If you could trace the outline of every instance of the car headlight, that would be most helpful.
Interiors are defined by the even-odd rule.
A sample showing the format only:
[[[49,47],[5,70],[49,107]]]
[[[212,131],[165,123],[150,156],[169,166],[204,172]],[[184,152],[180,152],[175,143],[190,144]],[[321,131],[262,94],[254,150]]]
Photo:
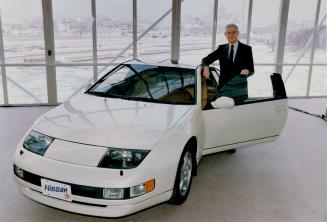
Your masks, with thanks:
[[[32,152],[43,156],[50,144],[53,142],[54,138],[51,137],[37,132],[35,131],[31,131],[24,141],[23,146],[25,149]]]
[[[124,169],[129,169],[137,167],[144,159],[148,154],[151,150],[142,150],[124,149],[110,148],[106,153],[101,161],[98,166],[103,168]]]

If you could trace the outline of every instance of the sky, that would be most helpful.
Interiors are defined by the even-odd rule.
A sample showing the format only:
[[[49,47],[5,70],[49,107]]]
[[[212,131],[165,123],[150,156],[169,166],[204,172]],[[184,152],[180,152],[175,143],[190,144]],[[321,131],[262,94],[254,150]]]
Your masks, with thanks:
[[[3,18],[18,18],[22,19],[41,16],[41,0],[0,0],[0,11]],[[91,0],[53,0],[54,14],[55,18],[70,17],[80,17],[91,16]],[[132,17],[132,0],[96,0],[97,6],[97,14],[120,18],[123,21],[130,21]],[[171,0],[138,0],[138,14],[141,19],[153,21],[159,17],[171,7]],[[253,13],[254,22],[259,21],[263,22],[271,20],[275,20],[279,13],[278,7],[281,0],[253,0],[254,4]],[[291,0],[289,18],[292,20],[314,20],[316,5],[317,0]],[[213,0],[185,0],[182,4],[182,16],[190,15],[195,15],[199,17],[212,17],[213,5]],[[248,0],[219,0],[219,6],[236,14],[243,13],[247,10]],[[325,10],[320,10],[326,13],[326,4],[326,0],[322,0],[322,6]]]

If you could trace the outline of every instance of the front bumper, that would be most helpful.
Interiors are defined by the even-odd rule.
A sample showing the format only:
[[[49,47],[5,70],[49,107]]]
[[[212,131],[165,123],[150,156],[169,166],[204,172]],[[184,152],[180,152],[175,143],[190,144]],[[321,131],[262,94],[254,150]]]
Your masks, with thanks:
[[[171,170],[169,167],[165,169],[161,169],[145,167],[139,167],[132,170],[124,170],[123,176],[120,175],[120,170],[112,169],[105,169],[68,163],[43,157],[24,150],[24,154],[21,156],[17,150],[14,156],[14,164],[25,171],[29,175],[28,179],[15,176],[18,186],[21,192],[28,197],[40,203],[64,210],[82,214],[107,217],[118,217],[125,216],[149,207],[169,200],[172,194],[171,183],[167,181],[166,175],[170,175]],[[124,188],[131,187],[146,181],[150,179],[155,179],[156,183],[155,188],[153,191],[137,197],[118,200],[110,200],[102,198],[102,188]],[[72,189],[72,202],[62,200],[43,195],[40,183],[41,178],[47,179],[71,185]]]
[[[143,200],[137,203],[132,204],[118,205],[107,205],[87,204],[86,199],[81,197],[80,198],[74,197],[77,201],[69,202],[58,199],[49,197],[42,194],[42,193],[31,188],[23,182],[18,180],[18,185],[19,189],[23,194],[32,199],[43,204],[63,210],[81,214],[88,215],[106,217],[120,217],[128,215],[139,211],[163,202],[169,199],[172,194],[172,190],[158,195],[148,199]]]

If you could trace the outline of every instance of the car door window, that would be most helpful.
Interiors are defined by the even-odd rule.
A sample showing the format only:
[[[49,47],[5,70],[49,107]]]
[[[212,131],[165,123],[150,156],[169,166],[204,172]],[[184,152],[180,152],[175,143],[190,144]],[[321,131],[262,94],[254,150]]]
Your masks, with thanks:
[[[268,78],[264,84],[270,85],[270,87],[266,87],[272,89],[272,96],[268,97],[248,97],[248,90],[256,91],[255,90],[256,85],[248,85],[248,80],[255,77],[254,76],[246,77],[247,76],[238,75],[228,81],[225,85],[221,86],[217,85],[214,78],[213,79],[210,75],[210,79],[206,79],[202,80],[203,87],[202,88],[202,108],[205,110],[214,108],[210,104],[210,103],[220,97],[229,97],[233,99],[236,106],[246,104],[262,102],[287,98],[283,81],[280,74],[275,73],[270,76],[270,81]]]
[[[248,99],[248,87],[247,80],[245,76],[238,75],[228,81],[225,85],[220,88],[216,94],[216,97],[213,98],[213,100],[215,99],[223,96],[233,98],[236,105],[237,105],[244,102]]]

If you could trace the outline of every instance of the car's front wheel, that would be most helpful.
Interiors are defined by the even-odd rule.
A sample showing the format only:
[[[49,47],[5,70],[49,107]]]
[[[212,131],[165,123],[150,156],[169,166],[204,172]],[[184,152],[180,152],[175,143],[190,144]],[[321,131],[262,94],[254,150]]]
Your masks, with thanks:
[[[181,204],[186,200],[190,190],[192,182],[192,175],[193,169],[194,159],[194,155],[191,148],[189,147],[185,147],[181,156],[178,167],[174,185],[173,192],[172,196],[169,202],[172,204]]]

